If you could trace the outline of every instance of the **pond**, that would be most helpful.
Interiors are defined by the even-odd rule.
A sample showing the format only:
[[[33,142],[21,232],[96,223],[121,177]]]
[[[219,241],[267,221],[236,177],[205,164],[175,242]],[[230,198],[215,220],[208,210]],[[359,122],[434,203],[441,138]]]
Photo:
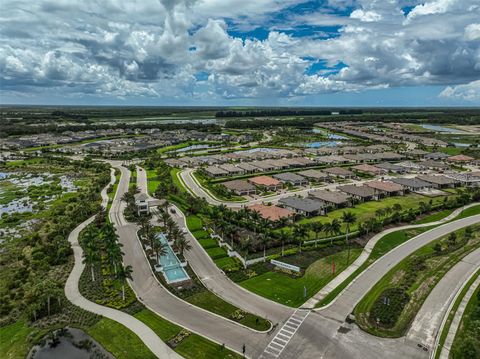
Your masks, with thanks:
[[[41,345],[34,346],[27,357],[29,359],[89,359],[93,358],[104,359],[114,359],[115,357],[110,353],[104,349],[101,345],[80,329],[72,328],[65,328],[56,331],[50,334],[45,338],[45,342]]]
[[[316,128],[315,128],[311,130],[313,131],[311,132],[324,135],[329,139],[332,140],[343,140],[348,139],[347,137],[340,135],[332,133],[328,133],[323,130]]]
[[[335,147],[339,146],[344,143],[341,141],[315,141],[317,142],[313,142],[301,144],[305,147],[311,148],[330,147]]]
[[[207,144],[199,144],[197,145],[193,145],[186,147],[175,150],[174,152],[186,152],[191,150],[195,150],[202,149],[210,148],[211,146]]]
[[[421,124],[420,126],[426,129],[431,130],[436,132],[440,132],[454,134],[463,134],[467,133],[467,132],[453,128],[450,128],[438,125],[425,124]]]

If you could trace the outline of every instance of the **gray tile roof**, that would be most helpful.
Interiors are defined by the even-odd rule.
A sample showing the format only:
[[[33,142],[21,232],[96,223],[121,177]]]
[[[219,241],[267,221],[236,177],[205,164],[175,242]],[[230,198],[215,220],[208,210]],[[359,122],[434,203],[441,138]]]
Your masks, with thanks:
[[[322,203],[313,199],[308,198],[304,198],[293,196],[289,197],[283,198],[279,200],[279,203],[285,206],[306,212],[315,212],[319,210],[324,207]]]
[[[398,184],[405,186],[405,187],[416,188],[431,187],[431,184],[417,178],[392,178],[391,181]]]
[[[375,195],[375,191],[374,189],[367,186],[343,185],[345,186],[338,186],[337,189],[346,193],[352,195],[360,197],[365,198],[373,197]]]
[[[316,190],[318,191],[313,191],[309,193],[309,196],[327,203],[342,204],[347,203],[349,200],[350,196],[344,193],[340,192],[335,192],[323,190]]]

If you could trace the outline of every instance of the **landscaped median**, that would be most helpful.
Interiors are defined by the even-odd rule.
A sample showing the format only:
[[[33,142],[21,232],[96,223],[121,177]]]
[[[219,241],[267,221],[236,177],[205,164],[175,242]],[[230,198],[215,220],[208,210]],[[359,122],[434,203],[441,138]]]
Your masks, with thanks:
[[[430,226],[414,228],[395,231],[383,236],[375,245],[366,261],[359,266],[351,275],[316,304],[317,308],[325,306],[331,302],[361,273],[370,265],[382,256],[403,243],[426,231],[434,228],[440,224]],[[480,205],[474,205],[463,210],[456,216],[443,224],[471,216],[476,215],[480,213]],[[448,217],[447,215],[442,218]]]
[[[433,288],[448,271],[465,256],[480,246],[480,240],[479,225],[469,227],[453,232],[422,247],[404,259],[388,272],[367,294],[358,304],[354,311],[356,323],[364,330],[374,335],[386,337],[399,337],[404,335],[414,317]]]
[[[480,275],[480,270],[478,270],[468,281],[457,296],[451,308],[441,329],[441,333],[439,338],[438,343],[435,348],[435,359],[440,358],[441,353],[446,340],[449,333],[450,328],[459,308],[460,305],[465,297],[465,296]]]
[[[479,334],[480,322],[480,286],[478,286],[469,301],[464,312],[457,332],[455,336],[451,350],[451,357],[457,359],[463,359],[478,358],[480,355],[480,338]]]

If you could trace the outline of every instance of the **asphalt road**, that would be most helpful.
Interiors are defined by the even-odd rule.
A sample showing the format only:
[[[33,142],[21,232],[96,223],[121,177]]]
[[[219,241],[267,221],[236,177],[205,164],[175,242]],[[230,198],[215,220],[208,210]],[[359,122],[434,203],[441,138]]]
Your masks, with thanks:
[[[138,335],[147,347],[159,358],[180,359],[182,357],[165,344],[156,334],[152,329],[136,318],[124,312],[100,305],[90,301],[81,295],[78,285],[81,275],[84,271],[85,265],[82,260],[83,251],[78,242],[78,238],[81,231],[94,221],[95,215],[88,219],[76,227],[69,235],[68,239],[74,252],[74,266],[65,284],[65,294],[68,300],[77,306],[90,312],[98,314],[111,319],[123,325]],[[108,203],[108,198],[106,191],[109,185],[114,183],[115,177],[112,172],[111,181],[101,192],[102,198],[102,207],[105,209]]]
[[[166,319],[220,344],[224,344],[234,351],[241,352],[242,346],[246,343],[246,353],[248,357],[255,358],[268,343],[270,334],[260,333],[190,304],[173,295],[156,280],[148,263],[136,234],[137,229],[136,225],[128,223],[123,217],[123,210],[125,205],[121,200],[122,195],[128,190],[130,174],[126,168],[119,166],[122,175],[119,184],[109,215],[111,221],[115,226],[119,235],[119,239],[123,246],[125,265],[131,265],[133,269],[133,280],[129,283],[139,299],[150,309]]]
[[[457,293],[461,290],[464,284],[480,267],[480,249],[477,249],[466,256],[446,273],[444,277],[438,282],[429,295],[415,318],[407,334],[407,339],[414,343],[421,343],[429,348],[433,349],[437,335],[443,320],[452,302],[455,298]]]
[[[310,191],[322,189],[334,190],[341,184],[337,183],[332,183],[317,187],[306,188],[298,191],[287,191],[283,190],[282,193],[268,197],[260,197],[240,202],[218,200],[206,189],[199,184],[195,179],[193,175],[194,169],[188,168],[179,172],[179,175],[189,191],[194,195],[201,198],[205,198],[209,204],[218,206],[220,205],[224,205],[230,208],[240,208],[246,206],[265,202],[276,203],[283,198],[295,195],[296,196],[307,196]],[[342,184],[348,184],[359,185],[373,180],[371,178],[366,180],[350,180]],[[406,174],[401,177],[411,178],[416,176],[416,174]],[[384,179],[394,178],[394,176],[389,176],[385,175]]]
[[[170,205],[175,208],[175,213],[171,215],[181,229],[185,229],[185,236],[191,245],[191,249],[184,254],[191,267],[198,277],[207,288],[221,298],[230,303],[248,312],[253,313],[263,318],[270,320],[273,324],[277,324],[287,320],[294,311],[294,309],[272,301],[248,291],[231,281],[217,266],[200,244],[193,236],[186,225],[186,220],[184,215],[178,207]],[[137,171],[137,185],[142,192],[146,193],[147,187],[147,178],[145,170],[139,168]]]
[[[351,313],[356,305],[383,276],[400,261],[421,247],[442,236],[459,229],[480,222],[480,214],[445,224],[423,233],[393,250],[375,262],[363,272],[326,308],[316,310],[305,321],[282,354],[281,358],[310,358],[314,357],[329,358],[386,358],[385,353],[388,353],[388,358],[427,358],[429,353],[419,348],[417,338],[411,337],[414,341],[407,337],[396,339],[383,339],[372,336],[360,330],[356,325],[345,323],[346,317]],[[424,323],[425,319],[418,318],[418,323]]]

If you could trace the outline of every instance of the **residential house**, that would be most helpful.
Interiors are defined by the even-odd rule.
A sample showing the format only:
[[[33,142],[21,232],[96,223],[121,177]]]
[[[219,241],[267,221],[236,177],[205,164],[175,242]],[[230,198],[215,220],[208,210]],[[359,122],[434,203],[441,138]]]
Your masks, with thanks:
[[[294,186],[299,186],[308,185],[308,180],[304,177],[295,173],[285,172],[287,173],[281,173],[273,175],[274,178],[284,183],[289,183]]]
[[[378,200],[378,197],[374,189],[370,187],[366,186],[344,185],[342,186],[338,186],[337,189],[347,194],[360,201]]]
[[[473,162],[475,159],[472,157],[466,155],[460,154],[459,155],[447,157],[447,161],[457,163],[464,164]]]
[[[216,166],[208,166],[203,169],[206,173],[208,176],[216,178],[221,177],[225,177],[229,175],[229,172]]]
[[[390,181],[401,185],[405,188],[411,191],[422,191],[427,189],[431,189],[433,187],[431,183],[421,180],[417,178],[394,178]]]
[[[378,167],[367,164],[361,164],[359,165],[358,165],[351,167],[351,170],[365,173],[373,175],[381,175],[386,173],[387,171]]]
[[[395,183],[387,181],[369,181],[371,182],[366,182],[364,185],[369,187],[375,190],[375,194],[378,198],[386,196],[390,196],[403,195],[404,193],[404,188],[402,185]]]
[[[455,179],[451,178],[441,175],[420,175],[416,177],[421,180],[429,183],[435,188],[442,189],[440,188],[445,188],[454,187],[458,183]]]
[[[259,176],[251,178],[248,179],[248,182],[258,187],[263,188],[270,191],[276,191],[282,188],[283,186],[282,182],[269,176],[268,176],[262,175],[264,176]]]
[[[242,169],[244,172],[245,173],[254,173],[258,171],[259,169],[259,168],[254,166],[249,163],[245,162],[242,162],[237,164],[237,167]]]
[[[329,177],[327,174],[320,171],[319,170],[309,169],[310,170],[306,170],[298,172],[298,174],[309,179],[310,181],[317,182],[324,181]]]
[[[402,174],[406,172],[406,168],[398,165],[387,162],[381,162],[383,163],[375,164],[375,167],[382,169],[388,172],[398,173]]]
[[[329,176],[334,177],[338,177],[346,179],[352,178],[356,175],[353,172],[341,167],[333,167],[329,168],[323,169],[323,172],[327,173]]]
[[[308,194],[310,198],[323,202],[325,207],[334,208],[338,208],[342,207],[349,206],[351,202],[350,196],[342,192],[336,192],[324,190],[315,190],[317,191],[312,191]]]
[[[283,218],[291,218],[295,216],[295,212],[278,206],[273,205],[269,206],[262,204],[256,204],[248,206],[249,209],[258,213],[262,218],[267,219],[273,221],[277,221]]]
[[[432,153],[428,153],[424,155],[424,159],[431,160],[435,161],[444,160],[449,157],[449,155],[445,153],[441,152],[434,152]]]
[[[324,204],[322,202],[309,198],[305,198],[294,196],[283,198],[279,200],[279,204],[284,207],[298,214],[308,216],[321,215],[325,214]]]
[[[257,194],[256,193],[256,188],[254,185],[250,183],[245,180],[234,180],[230,181],[224,182],[221,184],[224,186],[229,190],[240,196]]]
[[[244,170],[242,168],[235,166],[231,164],[226,163],[226,164],[219,165],[219,168],[228,172],[230,176],[231,175],[240,175],[244,174]]]

